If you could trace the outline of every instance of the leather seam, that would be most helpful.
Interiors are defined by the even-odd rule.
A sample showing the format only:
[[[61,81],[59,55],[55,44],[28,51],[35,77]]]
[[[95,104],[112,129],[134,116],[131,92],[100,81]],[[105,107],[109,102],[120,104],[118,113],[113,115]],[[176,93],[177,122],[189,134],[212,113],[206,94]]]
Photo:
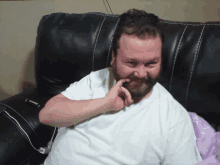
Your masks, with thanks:
[[[109,49],[108,54],[106,65],[107,68],[109,57],[111,52],[110,52],[112,49],[112,43],[115,33],[117,27],[120,20],[120,18],[119,18],[116,24],[114,31],[113,37],[112,37]]]
[[[174,70],[175,65],[179,50],[181,43],[182,40],[186,30],[188,26],[186,26],[183,32],[179,42],[177,48],[174,58],[174,62],[172,70],[170,83],[169,90],[170,92],[171,90],[171,85],[173,80],[173,76]]]
[[[5,115],[7,118],[8,119],[12,122],[20,133],[25,139],[28,143],[29,141],[27,137],[24,132],[23,132],[19,126],[10,116],[11,116],[19,123],[10,113],[6,112],[7,115]],[[25,130],[24,129],[24,131],[25,131]]]
[[[120,16],[116,15],[103,13],[89,12],[84,14],[92,14],[105,16],[118,17]]]
[[[211,25],[219,25],[220,27],[220,24],[212,24],[200,23],[196,24],[184,23],[179,22],[178,24],[178,22],[174,23],[176,22],[173,23],[164,21],[160,21],[160,23],[165,23],[172,24],[176,24],[187,25],[185,26],[190,25],[195,26],[199,26],[204,25],[202,26]]]
[[[104,16],[103,14],[104,18],[100,27],[97,35],[96,40],[94,47],[93,54],[92,68],[92,71],[94,71],[94,66],[95,52],[96,46],[98,41],[100,32],[102,28],[104,22],[106,18],[105,14]]]
[[[89,12],[84,14],[90,14],[101,15],[106,17],[106,14],[102,14],[100,13],[98,14],[93,12]]]
[[[11,107],[10,107],[7,105],[5,105],[11,109],[17,114],[29,125],[31,129],[34,133],[36,137],[38,137],[34,129],[30,123],[21,115],[15,110]],[[4,105],[3,103],[2,105]],[[0,104],[1,104],[1,103],[0,102]],[[8,111],[8,113],[9,113],[9,112]]]
[[[195,63],[198,58],[198,54],[200,49],[199,49],[201,45],[202,37],[204,33],[205,26],[203,26],[202,32],[201,32],[198,44],[197,43],[197,47],[194,60],[193,62],[192,69],[190,75],[190,77],[186,92],[185,105],[186,107],[187,103],[187,100],[188,96],[189,88],[193,73],[195,67]]]

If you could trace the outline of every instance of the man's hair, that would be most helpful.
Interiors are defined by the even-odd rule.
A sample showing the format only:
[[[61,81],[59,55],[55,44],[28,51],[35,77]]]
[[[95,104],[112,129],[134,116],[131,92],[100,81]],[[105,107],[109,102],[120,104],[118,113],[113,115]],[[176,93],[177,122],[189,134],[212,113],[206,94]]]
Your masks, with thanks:
[[[133,35],[134,35],[141,39],[145,39],[147,37],[154,37],[158,36],[162,39],[161,40],[163,44],[163,35],[158,24],[159,20],[157,16],[153,14],[149,13],[144,12],[146,11],[134,9],[131,9],[121,15],[120,15],[119,19],[120,19],[116,28],[112,44],[112,50],[114,53],[116,57],[117,55],[117,50],[119,47],[119,39],[121,38],[122,34]]]

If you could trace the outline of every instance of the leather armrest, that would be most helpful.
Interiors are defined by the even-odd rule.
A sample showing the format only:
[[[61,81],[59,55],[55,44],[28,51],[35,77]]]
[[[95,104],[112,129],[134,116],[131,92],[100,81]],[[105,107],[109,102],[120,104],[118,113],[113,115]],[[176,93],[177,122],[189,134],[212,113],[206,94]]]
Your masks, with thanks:
[[[33,148],[25,134],[26,132],[29,136],[30,140],[35,148],[39,150],[39,147],[46,147],[48,142],[50,141],[52,136],[54,132],[54,127],[48,126],[43,124],[39,122],[39,118],[38,116],[40,111],[46,103],[52,96],[40,96],[37,91],[37,89],[33,89],[28,91],[20,93],[14,96],[8,98],[4,100],[0,101],[1,110],[0,117],[0,133],[1,131],[0,141],[3,151],[4,152],[0,152],[1,156],[1,162],[3,162],[3,165],[14,164],[10,161],[15,161],[19,164],[27,165],[31,162],[38,164],[37,162],[41,163],[46,157],[46,155],[43,155]],[[34,101],[39,103],[41,107],[35,107],[28,104],[25,101],[27,98]],[[24,129],[25,133],[21,131]]]

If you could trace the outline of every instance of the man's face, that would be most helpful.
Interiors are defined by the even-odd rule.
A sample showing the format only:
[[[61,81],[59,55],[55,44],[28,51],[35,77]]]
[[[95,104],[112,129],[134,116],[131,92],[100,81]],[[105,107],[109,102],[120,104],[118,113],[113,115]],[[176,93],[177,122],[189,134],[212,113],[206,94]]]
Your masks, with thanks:
[[[117,57],[112,54],[112,59],[111,64],[114,76],[117,82],[121,79],[128,78],[132,81],[129,82],[123,86],[131,93],[133,99],[138,98],[142,98],[151,92],[153,87],[159,79],[161,70],[161,63],[162,43],[160,37],[141,39],[137,38],[136,36],[123,34],[119,41],[119,47]]]

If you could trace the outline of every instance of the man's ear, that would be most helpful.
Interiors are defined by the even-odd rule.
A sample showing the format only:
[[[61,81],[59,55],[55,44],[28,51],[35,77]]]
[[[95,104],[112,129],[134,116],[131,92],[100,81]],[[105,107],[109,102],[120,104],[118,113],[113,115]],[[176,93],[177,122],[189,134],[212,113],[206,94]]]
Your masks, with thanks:
[[[114,63],[114,62],[116,59],[114,52],[112,50],[112,59],[110,65],[111,63],[111,67]]]

